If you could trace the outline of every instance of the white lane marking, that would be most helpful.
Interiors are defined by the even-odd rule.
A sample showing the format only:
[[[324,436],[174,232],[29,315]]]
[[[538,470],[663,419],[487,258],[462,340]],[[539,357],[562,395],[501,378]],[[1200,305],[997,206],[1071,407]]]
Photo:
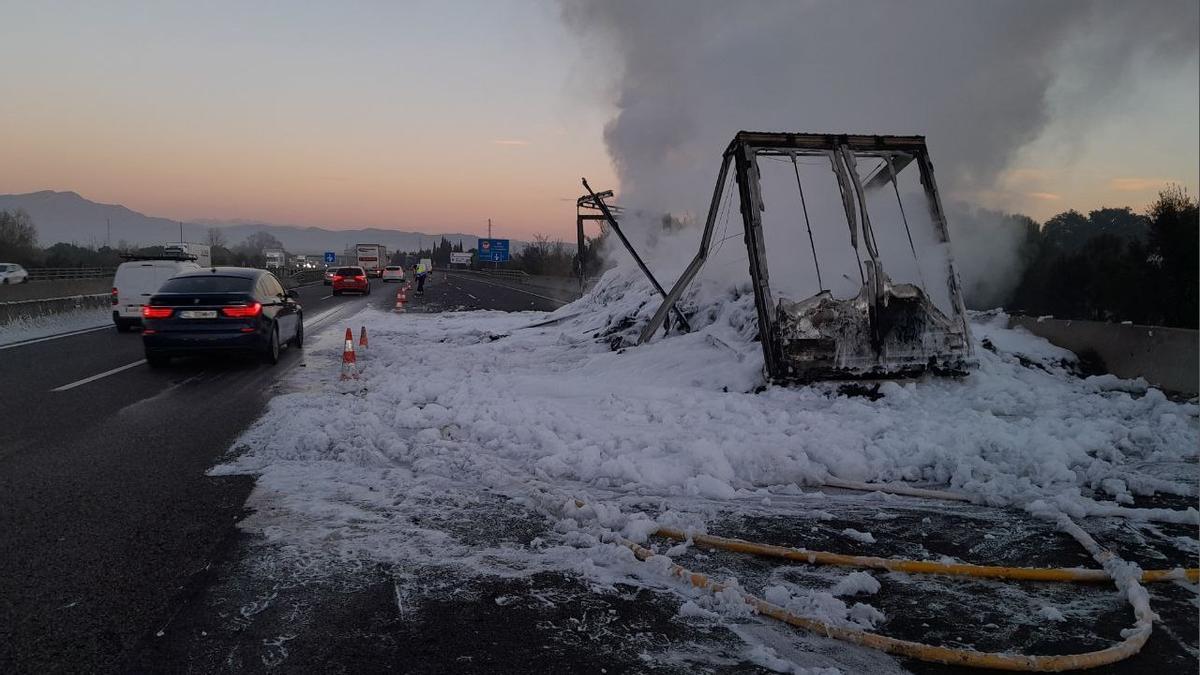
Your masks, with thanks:
[[[510,290],[546,300],[559,304],[560,306],[569,304],[569,301],[565,301],[509,286],[475,278],[459,277],[460,279],[472,281]]]
[[[328,295],[330,296],[325,296],[319,299],[320,300],[326,300],[333,297],[332,295]]]
[[[39,338],[30,339],[2,345],[0,345],[0,350],[9,349],[72,336],[113,328],[111,322],[103,325],[61,333]]]
[[[147,363],[145,359],[142,359],[135,362],[106,371],[56,388],[51,390],[53,392],[65,391],[103,378]]]
[[[343,310],[342,307],[336,307],[333,309],[327,310],[307,320],[310,325],[315,325],[323,321],[330,316]]]

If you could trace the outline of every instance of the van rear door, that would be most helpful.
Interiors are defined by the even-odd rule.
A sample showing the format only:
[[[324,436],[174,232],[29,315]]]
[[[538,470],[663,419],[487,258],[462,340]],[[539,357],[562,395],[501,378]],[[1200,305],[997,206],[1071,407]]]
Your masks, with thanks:
[[[194,264],[171,261],[156,260],[154,261],[128,262],[121,265],[118,269],[114,282],[118,295],[118,303],[115,308],[123,318],[141,318],[141,306],[147,303],[152,295],[159,289],[166,280],[182,272],[198,269]]]

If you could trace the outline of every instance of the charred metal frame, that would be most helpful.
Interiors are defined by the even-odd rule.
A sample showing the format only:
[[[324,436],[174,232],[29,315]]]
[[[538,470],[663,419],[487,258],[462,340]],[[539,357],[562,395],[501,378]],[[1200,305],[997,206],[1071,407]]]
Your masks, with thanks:
[[[866,204],[866,193],[896,182],[896,174],[916,161],[936,239],[941,243],[949,243],[948,230],[925,140],[923,136],[895,136],[769,133],[740,131],[724,152],[698,252],[640,335],[639,344],[650,339],[704,264],[707,257],[729,168],[734,166],[767,375],[776,380],[818,379],[829,376],[861,376],[910,374],[927,370],[965,370],[973,354],[959,279],[947,247],[947,284],[954,316],[945,318],[927,299],[925,289],[911,284],[893,285],[884,272]],[[760,188],[759,156],[799,157],[806,156],[828,157],[838,181],[852,248],[857,252],[862,286],[858,300],[867,304],[870,348],[874,350],[877,366],[840,371],[823,367],[806,370],[786,351],[779,308],[771,294],[761,216],[764,209]],[[922,302],[929,316],[916,318],[935,325],[936,339],[925,339],[929,360],[921,364],[910,354],[892,364],[885,363],[889,326],[885,317],[903,310],[888,307],[889,300],[898,304]],[[879,170],[864,180],[858,175],[857,157],[876,157],[884,160]],[[836,302],[823,288],[812,300]],[[860,240],[868,258],[863,261]]]
[[[586,290],[587,276],[586,241],[584,226],[587,221],[607,221],[606,216],[602,213],[588,213],[584,211],[600,211],[596,200],[611,199],[614,195],[613,190],[606,190],[601,192],[585,194],[577,199],[577,253],[575,261],[575,270],[580,286],[581,293]],[[621,213],[621,208],[615,205],[608,205],[610,212],[615,216]]]

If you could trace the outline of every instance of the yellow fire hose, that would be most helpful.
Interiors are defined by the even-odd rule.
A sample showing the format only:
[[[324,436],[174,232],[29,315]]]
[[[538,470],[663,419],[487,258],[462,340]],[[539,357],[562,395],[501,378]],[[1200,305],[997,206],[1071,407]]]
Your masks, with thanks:
[[[1118,644],[1101,650],[1079,654],[1031,656],[936,646],[894,638],[853,628],[832,625],[822,621],[797,615],[753,595],[739,591],[744,599],[759,613],[824,636],[849,642],[895,655],[930,662],[968,667],[1031,672],[1055,672],[1090,668],[1114,663],[1136,654],[1144,645],[1150,634],[1150,622],[1139,620],[1134,629]],[[710,580],[706,575],[694,572],[673,563],[670,567],[670,574],[683,579],[698,588],[719,592],[726,589],[726,585]],[[654,556],[653,552],[631,541],[622,541],[642,561]]]
[[[678,541],[689,541],[705,547],[809,563],[869,568],[917,574],[933,574],[1028,581],[1075,582],[1114,581],[1134,609],[1135,623],[1119,643],[1101,650],[1069,655],[1026,655],[943,647],[899,639],[801,616],[751,594],[737,591],[758,613],[818,634],[904,657],[925,661],[966,667],[1031,672],[1055,672],[1093,668],[1118,662],[1137,654],[1149,638],[1155,616],[1149,606],[1147,594],[1138,583],[1177,580],[1200,581],[1200,569],[1143,570],[1139,579],[1128,578],[1121,573],[1127,564],[1100,545],[1068,517],[1060,514],[1057,525],[1080,543],[1105,569],[1005,567],[859,556],[783,547],[703,534],[689,534],[673,528],[661,527],[653,534]],[[967,501],[964,496],[948,492],[875,484],[834,481],[829,486],[853,489],[868,489],[928,498]],[[672,562],[669,569],[671,575],[686,580],[694,587],[719,592],[729,587]],[[632,550],[638,559],[644,561],[658,554],[630,540],[622,538],[621,543]],[[586,504],[576,499],[576,507],[583,508]]]
[[[784,547],[704,534],[688,534],[674,528],[660,527],[655,534],[679,541],[689,540],[704,547],[815,564],[877,569],[917,574],[932,574],[1028,581],[1067,582],[1104,582],[1112,580],[1110,574],[1102,569],[1068,568],[1038,568],[977,565],[962,563],[946,563],[931,561],[896,559],[842,554]],[[1195,583],[1200,582],[1200,568],[1180,569],[1144,570],[1140,582],[1149,583],[1178,580],[1185,580]]]

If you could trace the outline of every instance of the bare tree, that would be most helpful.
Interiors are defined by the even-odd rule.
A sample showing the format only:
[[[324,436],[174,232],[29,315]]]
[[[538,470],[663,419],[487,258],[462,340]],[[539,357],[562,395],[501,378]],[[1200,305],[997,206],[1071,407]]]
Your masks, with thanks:
[[[20,208],[14,212],[0,211],[0,259],[26,264],[30,264],[38,258],[40,253],[37,244],[37,230],[28,213]]]
[[[226,247],[227,242],[224,231],[222,229],[215,227],[211,227],[207,229],[207,244],[213,249]]]

